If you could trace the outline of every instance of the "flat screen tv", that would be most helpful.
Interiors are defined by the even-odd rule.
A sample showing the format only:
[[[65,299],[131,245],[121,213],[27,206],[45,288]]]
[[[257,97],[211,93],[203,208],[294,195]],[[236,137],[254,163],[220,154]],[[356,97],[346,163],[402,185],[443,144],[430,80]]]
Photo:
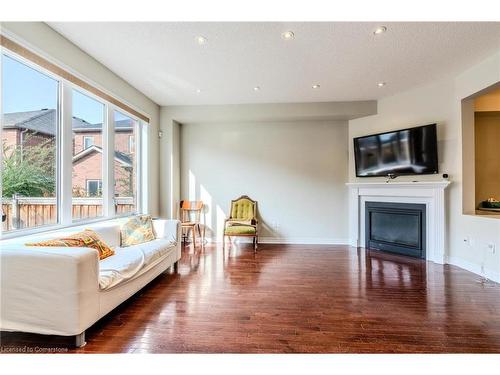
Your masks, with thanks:
[[[436,124],[431,124],[412,128],[354,138],[354,147],[356,174],[357,177],[385,176],[394,177],[403,175],[438,174],[437,140],[436,131]]]

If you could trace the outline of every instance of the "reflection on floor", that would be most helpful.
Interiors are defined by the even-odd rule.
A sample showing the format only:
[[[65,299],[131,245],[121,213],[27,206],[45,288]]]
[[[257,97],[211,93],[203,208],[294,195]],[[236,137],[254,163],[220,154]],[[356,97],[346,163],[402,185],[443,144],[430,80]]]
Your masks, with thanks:
[[[500,284],[480,283],[478,276],[453,266],[442,266],[416,259],[342,246],[310,245],[261,245],[257,254],[247,245],[234,246],[223,253],[221,246],[207,245],[204,250],[190,246],[184,249],[179,274],[165,273],[86,332],[88,344],[76,352],[89,353],[107,353],[122,352],[145,353],[197,352],[208,353],[258,353],[311,352],[315,353],[500,352]],[[1,345],[4,352],[17,348],[35,348],[39,351],[64,351],[70,341],[66,338],[16,333],[1,333]]]

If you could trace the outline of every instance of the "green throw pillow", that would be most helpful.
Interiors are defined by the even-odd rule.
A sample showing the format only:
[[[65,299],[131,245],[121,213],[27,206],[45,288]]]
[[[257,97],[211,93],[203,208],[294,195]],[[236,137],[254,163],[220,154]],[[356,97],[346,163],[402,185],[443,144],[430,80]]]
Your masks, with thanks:
[[[121,246],[124,247],[135,245],[151,241],[156,238],[151,217],[150,215],[142,215],[130,218],[121,228]]]

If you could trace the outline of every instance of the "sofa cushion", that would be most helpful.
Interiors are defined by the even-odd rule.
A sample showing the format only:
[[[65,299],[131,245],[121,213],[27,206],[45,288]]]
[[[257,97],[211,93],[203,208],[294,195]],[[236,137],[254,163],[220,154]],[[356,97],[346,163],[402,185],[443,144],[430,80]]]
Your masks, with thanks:
[[[115,255],[100,262],[99,263],[99,286],[101,290],[109,289],[139,276],[158,262],[171,252],[175,250],[175,243],[165,239],[156,239],[146,243],[125,247],[119,247],[115,248]]]
[[[175,247],[175,243],[170,241],[166,239],[156,239],[142,244],[124,248],[117,248],[117,250],[126,251],[130,250],[132,248],[138,248],[143,252],[144,258],[145,266],[148,266],[164,256],[173,248]]]
[[[88,225],[85,227],[92,230],[99,235],[104,242],[113,248],[120,246],[120,224],[115,221],[108,222],[101,222]]]
[[[121,228],[121,246],[126,247],[140,244],[151,241],[155,239],[155,235],[151,217],[150,215],[141,215],[139,216],[131,217]]]
[[[30,242],[26,243],[26,246],[51,247],[84,247],[94,249],[99,252],[99,259],[103,260],[115,254],[114,252],[93,230],[87,229],[72,235],[71,235],[39,242]]]

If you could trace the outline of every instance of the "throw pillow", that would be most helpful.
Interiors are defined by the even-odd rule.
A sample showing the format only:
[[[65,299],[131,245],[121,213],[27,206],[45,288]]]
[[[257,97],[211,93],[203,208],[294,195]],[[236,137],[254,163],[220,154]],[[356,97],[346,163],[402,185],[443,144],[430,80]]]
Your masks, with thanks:
[[[106,258],[115,254],[114,250],[104,243],[96,233],[89,229],[84,230],[84,231],[65,237],[44,241],[33,243],[26,243],[26,246],[36,246],[43,247],[41,246],[58,247],[86,247],[90,248],[95,249],[99,252],[99,259],[102,260]]]
[[[121,228],[121,246],[124,247],[135,245],[151,241],[156,238],[151,217],[150,215],[141,215],[130,218]]]

